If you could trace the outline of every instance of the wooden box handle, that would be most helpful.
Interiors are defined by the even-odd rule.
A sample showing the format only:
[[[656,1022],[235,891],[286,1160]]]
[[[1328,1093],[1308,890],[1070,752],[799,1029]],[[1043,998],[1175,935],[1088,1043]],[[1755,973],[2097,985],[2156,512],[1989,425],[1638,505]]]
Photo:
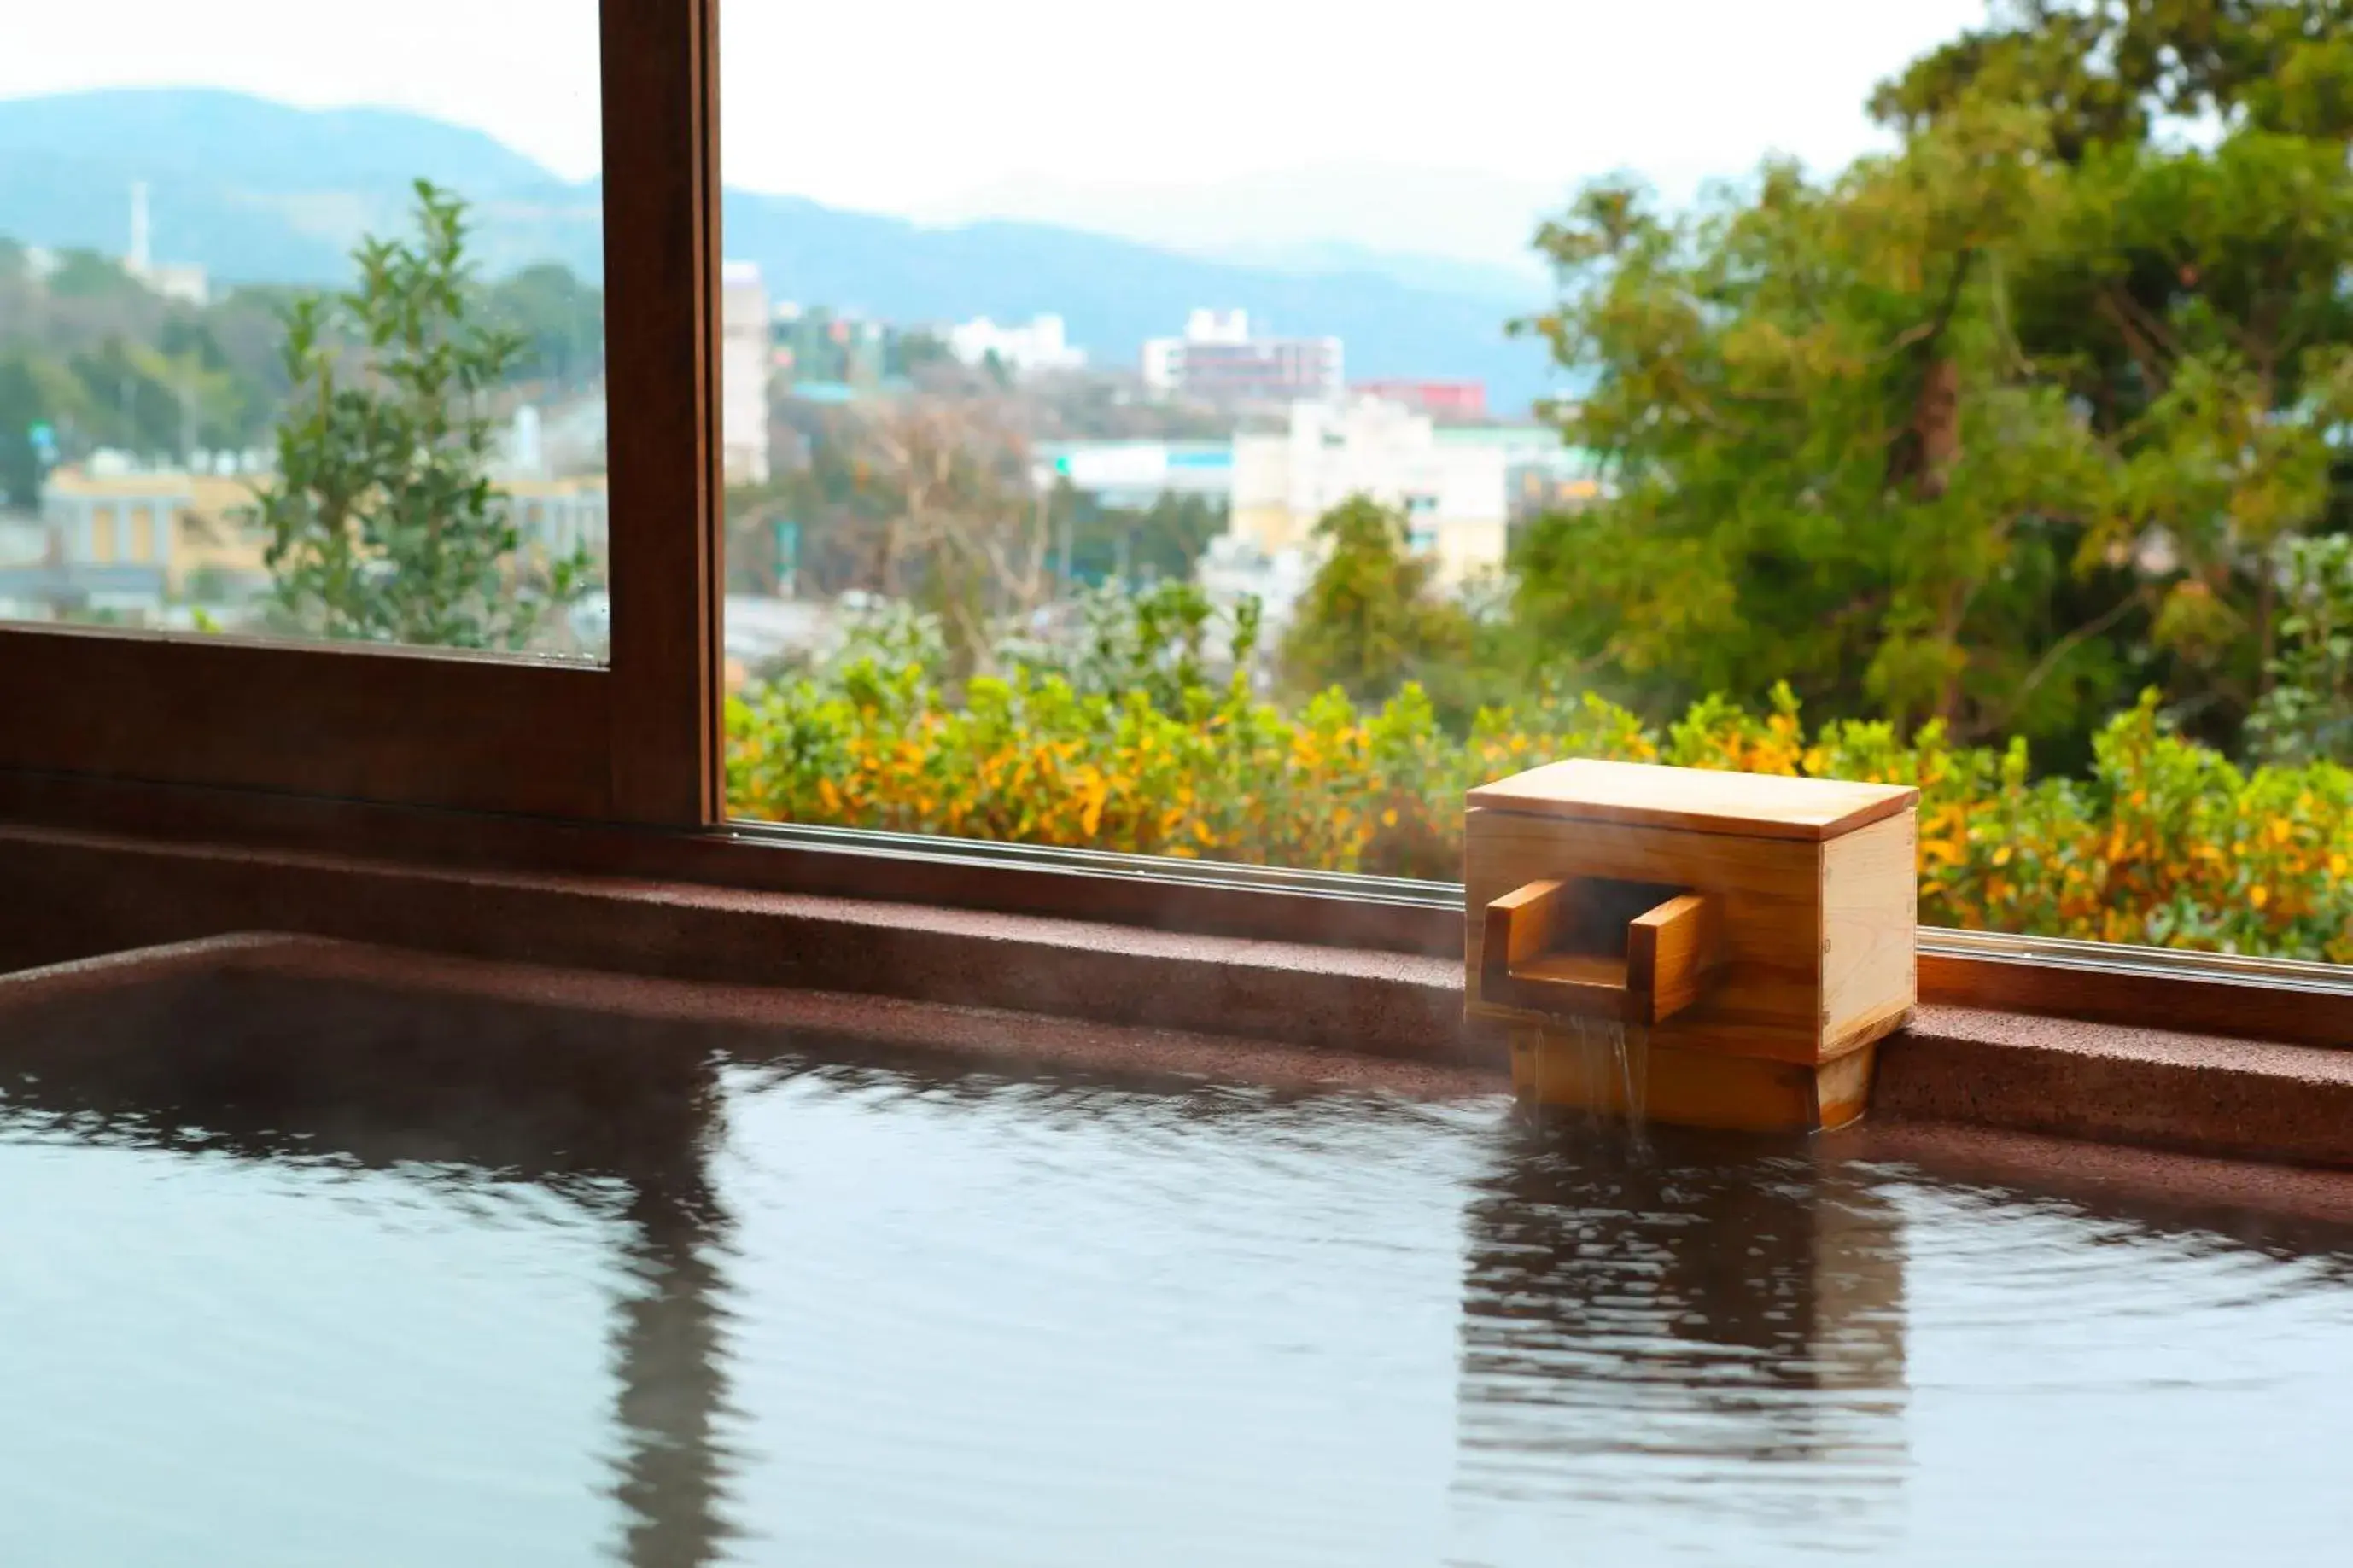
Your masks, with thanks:
[[[1489,1004],[1647,1025],[1659,1023],[1697,1002],[1717,961],[1720,945],[1720,907],[1713,896],[1678,892],[1630,917],[1620,933],[1592,930],[1593,889],[1573,879],[1532,881],[1489,903],[1484,919],[1481,997]]]

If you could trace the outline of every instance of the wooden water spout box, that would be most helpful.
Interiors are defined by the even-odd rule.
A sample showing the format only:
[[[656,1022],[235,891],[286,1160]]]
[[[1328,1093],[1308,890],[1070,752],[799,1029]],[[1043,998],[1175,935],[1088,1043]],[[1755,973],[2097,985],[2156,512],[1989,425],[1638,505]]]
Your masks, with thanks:
[[[1902,786],[1572,760],[1543,766],[1468,792],[1465,839],[1467,1011],[1510,1026],[1515,1088],[1526,1099],[1688,1124],[1770,1130],[1822,1130],[1853,1120],[1866,1104],[1875,1044],[1907,1021],[1916,997],[1916,789]]]

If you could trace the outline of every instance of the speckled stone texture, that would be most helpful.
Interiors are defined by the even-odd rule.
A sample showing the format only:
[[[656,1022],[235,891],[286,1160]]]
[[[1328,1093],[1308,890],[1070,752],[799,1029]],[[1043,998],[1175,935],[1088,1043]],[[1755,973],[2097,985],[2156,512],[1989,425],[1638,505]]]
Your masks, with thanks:
[[[2286,1165],[1947,1123],[1907,1121],[1892,1117],[1868,1121],[1816,1140],[1820,1154],[1915,1164],[1944,1181],[2031,1192],[2098,1212],[2125,1208],[2147,1217],[2163,1214],[2184,1223],[2233,1234],[2242,1215],[2306,1223],[2331,1232],[2318,1245],[2332,1250],[2341,1244],[2341,1227],[2353,1224],[2353,1171]]]
[[[1909,1029],[1883,1047],[1872,1107],[1873,1120],[1952,1122],[2293,1163],[2353,1165],[2353,1053],[1984,1010],[1923,1005]]]
[[[280,931],[447,954],[666,979],[828,991],[1033,1013],[1103,1023],[1280,1040],[1292,1045],[1421,1060],[1501,1064],[1500,1039],[1463,1033],[1460,961],[1421,955],[1163,931],[1113,924],[905,904],[597,878],[453,871],[367,861],[6,827],[0,840],[0,971],[242,931]]]
[[[243,1051],[369,1059],[389,1050],[408,1054],[410,1066],[476,1079],[501,1058],[512,1065],[501,1079],[518,1086],[536,1074],[575,1089],[607,1080],[635,1082],[648,1065],[695,1068],[718,1047],[781,1046],[808,1040],[1150,1080],[1216,1081],[1290,1090],[1366,1090],[1430,1100],[1504,1094],[1510,1082],[1503,1068],[1423,1061],[1206,1033],[1098,1024],[1022,1012],[807,990],[687,983],[446,957],[311,938],[246,934],[177,944],[0,976],[0,1068],[34,1068],[48,1051],[118,1059],[126,1070],[186,1076],[186,1054],[204,1053],[227,1073]],[[414,1060],[417,1041],[445,1042],[464,1062]]]
[[[706,1123],[714,1051],[810,1050],[869,1060],[955,1060],[1008,1072],[1080,1072],[1137,1084],[1218,1081],[1293,1092],[1368,1091],[1421,1099],[1500,1098],[1510,1087],[1502,1068],[1409,1060],[1208,1034],[1112,1026],[1008,1011],[813,991],[679,982],[416,953],[312,938],[248,935],[204,940],[0,976],[0,1072],[98,1086],[127,1105],[199,1103],[226,1091],[313,1120],[334,1116],[340,1143],[365,1153],[380,1137],[411,1148],[419,1126],[448,1130],[477,1155],[521,1167],[622,1169],[655,1144],[691,1140]],[[2119,1041],[2122,1031],[2077,1025],[2034,1041],[2049,1020],[1927,1008],[1924,1031],[1891,1052],[1902,1063],[1893,1100],[1862,1123],[1813,1141],[1820,1157],[1900,1162],[1948,1180],[2025,1191],[2100,1210],[2118,1204],[2230,1231],[2254,1216],[2333,1227],[2353,1223],[2353,1173],[2188,1154],[1915,1117],[2030,1118],[2051,1080],[2031,1075],[2098,1060],[2117,1076],[2105,1088],[2126,1095],[2186,1065],[2254,1116],[2263,1092],[2293,1098],[2308,1077],[2275,1081],[2266,1068],[2313,1067],[2269,1047],[2166,1036]],[[2084,1131],[2176,1145],[2212,1138],[2179,1101],[2147,1104],[2131,1124],[2078,1112]],[[1988,1075],[2014,1083],[2016,1093],[1987,1092]]]
[[[380,987],[509,988],[573,1006],[695,1017],[709,1010],[908,1045],[1296,1085],[1354,1083],[1412,1093],[1485,1092],[1504,1083],[1508,1055],[1499,1035],[1464,1026],[1461,963],[1444,958],[1156,931],[1107,923],[607,878],[487,873],[0,826],[0,971],[261,930],[404,950]],[[2353,1166],[2353,1052],[1924,1004],[1911,1027],[1883,1045],[1868,1121],[1960,1124],[2310,1165]],[[94,987],[85,1004],[115,1017],[174,1004],[154,973],[135,995],[104,996],[128,976],[106,963],[41,978],[51,1006]],[[118,962],[196,970],[297,963],[284,943],[232,943]],[[395,959],[343,953],[333,961],[344,982]],[[533,965],[492,982],[479,965]]]

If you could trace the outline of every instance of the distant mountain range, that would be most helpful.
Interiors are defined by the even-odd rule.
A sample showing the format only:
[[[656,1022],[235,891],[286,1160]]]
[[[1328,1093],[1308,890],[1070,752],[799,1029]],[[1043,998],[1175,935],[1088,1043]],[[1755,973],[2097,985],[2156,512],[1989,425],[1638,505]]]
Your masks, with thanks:
[[[1372,162],[1329,161],[1212,179],[1115,182],[1016,175],[955,197],[937,200],[912,215],[930,222],[995,216],[1079,228],[1240,265],[1282,270],[1376,272],[1415,287],[1495,297],[1513,309],[1525,309],[1544,290],[1546,276],[1531,244],[1542,219],[1557,214],[1572,198],[1571,185],[1506,177],[1472,169],[1435,169]]]
[[[1233,266],[1311,276],[1366,272],[1417,289],[1488,300],[1509,313],[1527,313],[1549,298],[1542,274],[1535,267],[1513,267],[1431,253],[1377,249],[1349,241],[1240,241],[1212,247],[1166,247]]]
[[[127,244],[130,184],[148,183],[155,259],[199,264],[222,281],[334,282],[347,277],[349,249],[364,233],[392,233],[405,225],[411,180],[422,175],[462,193],[474,204],[482,264],[493,273],[551,259],[592,278],[602,274],[600,187],[566,182],[482,132],[396,110],[302,110],[230,91],[128,89],[0,100],[0,235],[34,244],[121,252]],[[1497,409],[1519,409],[1551,384],[1540,347],[1504,336],[1506,320],[1542,302],[1542,284],[1531,279],[1519,303],[1503,270],[1342,246],[1296,246],[1240,260],[1196,255],[1047,223],[982,221],[940,226],[732,188],[724,194],[725,254],[759,263],[775,296],[911,321],[1061,313],[1073,340],[1103,363],[1132,363],[1145,338],[1176,331],[1193,306],[1242,307],[1274,331],[1344,337],[1351,377],[1460,376],[1483,379]]]

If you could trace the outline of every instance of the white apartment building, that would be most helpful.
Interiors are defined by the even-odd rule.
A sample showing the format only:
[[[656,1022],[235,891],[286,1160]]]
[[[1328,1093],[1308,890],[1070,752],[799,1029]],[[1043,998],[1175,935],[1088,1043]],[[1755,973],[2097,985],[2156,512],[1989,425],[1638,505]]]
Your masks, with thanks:
[[[22,598],[30,585],[73,594],[99,607],[152,614],[169,599],[205,598],[217,603],[248,599],[269,588],[268,539],[246,515],[274,479],[258,465],[218,464],[213,468],[139,468],[94,463],[59,468],[48,477],[42,496],[42,548],[37,559],[0,561],[0,604]],[[505,473],[496,479],[491,501],[518,529],[524,549],[561,557],[583,549],[596,562],[607,556],[609,509],[607,481],[602,474],[551,478]]]
[[[521,537],[523,551],[564,559],[580,551],[599,564],[607,559],[609,532],[609,492],[606,477],[597,475],[565,479],[512,482],[500,488],[493,504],[503,506]]]
[[[1040,491],[1062,483],[1113,506],[1148,507],[1161,496],[1197,497],[1222,506],[1231,501],[1232,458],[1230,442],[1137,439],[1045,442],[1033,448],[1032,480]]]
[[[159,264],[153,259],[148,185],[143,182],[134,182],[131,188],[130,247],[122,259],[123,269],[158,295],[200,307],[205,306],[210,300],[209,278],[203,268],[190,264]]]
[[[1179,395],[1233,405],[1282,404],[1303,399],[1338,400],[1345,384],[1344,346],[1338,337],[1254,337],[1247,311],[1196,309],[1190,312],[1183,336],[1148,339],[1142,349],[1141,373],[1147,388],[1164,395]]]
[[[731,260],[723,266],[722,400],[722,443],[725,480],[732,485],[765,483],[770,472],[768,382],[770,370],[769,334],[770,310],[767,290],[756,263]]]
[[[1364,398],[1343,405],[1303,401],[1293,405],[1285,430],[1269,434],[1239,434],[1234,442],[1230,531],[1270,558],[1312,548],[1312,532],[1320,517],[1352,495],[1362,494],[1406,511],[1409,547],[1435,556],[1440,581],[1451,587],[1504,566],[1509,514],[1508,457],[1502,446],[1442,442],[1430,418],[1393,403]]]
[[[1027,325],[998,324],[986,315],[951,327],[947,335],[949,350],[964,364],[978,367],[992,355],[1008,370],[1020,377],[1042,372],[1070,371],[1083,367],[1086,354],[1068,342],[1064,320],[1059,314],[1038,314]]]

